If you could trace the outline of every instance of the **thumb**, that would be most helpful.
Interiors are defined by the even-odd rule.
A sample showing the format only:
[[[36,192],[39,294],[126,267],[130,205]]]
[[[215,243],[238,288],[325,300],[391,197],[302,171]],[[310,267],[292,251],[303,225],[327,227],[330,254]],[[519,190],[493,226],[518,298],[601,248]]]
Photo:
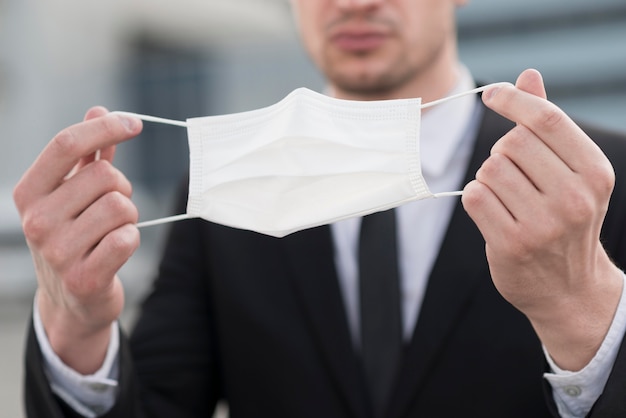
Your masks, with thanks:
[[[528,69],[521,73],[516,82],[516,87],[521,90],[534,95],[542,98],[547,100],[547,95],[544,84],[542,76],[540,72],[534,69]]]

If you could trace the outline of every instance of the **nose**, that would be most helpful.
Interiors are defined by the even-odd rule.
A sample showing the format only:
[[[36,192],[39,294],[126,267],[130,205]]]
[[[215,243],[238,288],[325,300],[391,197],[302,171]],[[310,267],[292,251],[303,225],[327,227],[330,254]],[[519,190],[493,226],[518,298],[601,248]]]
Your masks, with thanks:
[[[386,0],[337,0],[336,3],[339,8],[344,10],[348,10],[352,9],[354,10],[371,8],[381,4]],[[311,1],[317,1],[313,0]]]

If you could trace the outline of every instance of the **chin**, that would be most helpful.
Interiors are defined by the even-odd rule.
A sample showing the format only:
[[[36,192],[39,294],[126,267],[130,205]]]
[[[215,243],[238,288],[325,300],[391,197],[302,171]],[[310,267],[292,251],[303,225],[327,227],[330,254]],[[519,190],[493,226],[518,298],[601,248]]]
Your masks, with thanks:
[[[389,74],[383,73],[361,72],[362,73],[346,72],[345,73],[332,75],[329,78],[332,84],[338,89],[351,95],[371,97],[374,99],[377,97],[387,97],[399,87],[399,80]]]
[[[384,59],[380,54],[365,54],[361,56],[352,55],[349,57],[328,57],[327,64],[323,69],[329,81],[340,90],[353,95],[363,95],[372,96],[387,95],[398,88],[406,77],[404,73],[399,67],[403,67],[401,60]]]

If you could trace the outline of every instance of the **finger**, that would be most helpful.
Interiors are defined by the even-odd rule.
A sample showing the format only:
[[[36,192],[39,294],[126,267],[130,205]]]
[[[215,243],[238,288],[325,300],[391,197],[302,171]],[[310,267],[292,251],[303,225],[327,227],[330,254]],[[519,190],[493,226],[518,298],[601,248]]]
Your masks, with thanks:
[[[132,255],[139,246],[140,242],[140,236],[139,231],[135,225],[131,224],[125,224],[108,233],[102,238],[88,257],[86,261],[91,271],[104,277],[113,277]]]
[[[71,243],[66,243],[70,248],[70,250],[88,255],[100,242],[107,235],[113,231],[127,224],[136,224],[138,219],[138,211],[136,207],[130,199],[118,192],[111,192],[102,196],[82,213],[71,226],[70,230],[70,234],[73,238]]]
[[[569,168],[552,150],[531,131],[524,126],[518,125],[499,140],[492,148],[492,154],[502,154],[512,161],[537,190],[545,194],[549,194],[558,190],[564,182],[571,181],[572,172]]]
[[[533,218],[534,206],[532,203],[541,200],[541,193],[524,173],[504,154],[495,153],[488,158],[477,172],[476,176],[476,180],[487,187],[498,199],[516,221],[523,222]]]
[[[85,166],[97,159],[105,159],[112,162],[115,149],[116,147],[112,146],[101,149],[82,158],[80,160],[72,169],[70,173],[65,178],[69,178]],[[107,115],[109,112],[105,107],[97,106],[89,109],[86,113],[83,120],[85,121],[90,120]]]
[[[89,155],[82,158],[72,171],[72,175],[77,171],[83,167],[87,165],[97,159],[105,159],[112,162],[112,160],[114,153],[114,146],[110,147],[106,147],[105,149],[100,149],[93,153]],[[83,121],[86,121],[94,119],[105,116],[109,113],[108,109],[101,106],[96,106],[89,109],[84,116]],[[70,177],[71,175],[66,176]]]
[[[521,73],[516,82],[515,86],[519,89],[543,99],[547,99],[547,95],[544,84],[542,75],[539,71],[532,69],[528,69]]]
[[[490,108],[509,119],[528,128],[539,138],[575,172],[582,172],[589,168],[589,163],[596,164],[603,156],[602,152],[566,114],[556,106],[543,98],[511,86],[498,86],[486,91],[483,95],[483,101]],[[521,84],[525,87],[535,82],[525,83],[529,80],[524,78]]]
[[[94,119],[99,117],[104,116],[110,112],[105,107],[99,106],[95,106],[89,109],[88,109],[85,115],[83,120],[87,120]]]
[[[132,186],[129,180],[116,168],[107,161],[95,161],[77,172],[72,178],[67,180],[46,198],[43,208],[51,222],[58,223],[77,218],[83,211],[105,194],[111,192],[117,192],[129,198],[132,196]]]
[[[111,146],[136,136],[141,130],[142,125],[140,120],[131,117],[119,115],[106,115],[74,125],[60,132],[47,146],[24,176],[20,183],[25,191],[19,200],[28,201],[48,194],[62,183],[65,177],[80,159],[93,153],[97,150]]]
[[[96,248],[86,256],[78,263],[74,263],[71,270],[66,276],[64,283],[70,293],[84,302],[90,299],[96,299],[111,291],[110,286],[115,284],[116,274],[132,255],[139,245],[140,240],[139,231],[134,225],[126,224],[110,232],[102,238]]]
[[[95,159],[96,155],[100,158],[97,159],[104,159],[112,163],[115,152],[115,146],[111,146],[98,150],[87,158],[84,158],[79,165],[83,166],[87,164]],[[84,119],[85,121],[93,119],[104,116],[110,112],[106,108],[99,106],[95,106],[97,107],[93,107],[86,112]]]
[[[482,233],[483,237],[488,244],[498,246],[498,242],[503,239],[510,239],[510,237],[515,236],[515,228],[516,222],[512,215],[492,190],[487,185],[475,180],[465,186],[461,200],[464,208]]]
[[[138,217],[138,211],[130,199],[116,192],[112,192],[103,196],[86,210],[75,221],[55,224],[48,221],[49,230],[40,234],[45,237],[45,241],[34,235],[29,242],[39,248],[42,253],[47,265],[53,266],[55,270],[67,273],[67,268],[71,269],[77,266],[82,266],[93,250],[108,234],[126,224],[136,224]],[[79,277],[92,277],[87,272],[81,271]],[[93,275],[100,276],[100,272],[95,271]],[[115,257],[115,254],[110,254],[110,257]]]

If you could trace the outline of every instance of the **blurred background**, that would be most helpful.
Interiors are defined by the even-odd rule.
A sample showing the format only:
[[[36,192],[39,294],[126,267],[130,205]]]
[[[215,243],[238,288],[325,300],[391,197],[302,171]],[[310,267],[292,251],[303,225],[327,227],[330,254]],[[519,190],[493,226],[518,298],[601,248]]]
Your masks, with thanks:
[[[176,119],[248,110],[274,103],[296,87],[304,86],[320,91],[324,83],[300,48],[287,0],[104,0],[0,0],[0,233],[0,418],[22,417],[22,346],[36,284],[30,257],[21,232],[19,219],[10,196],[14,185],[49,140],[65,126],[80,121],[88,107],[96,105]],[[475,0],[459,11],[461,57],[476,77],[484,82],[513,81],[524,68],[535,67],[543,73],[550,98],[578,119],[626,132],[626,2],[622,0],[527,0],[523,1]],[[141,137],[118,147],[116,163],[134,183],[134,197],[143,220],[169,215],[173,191],[189,164],[185,129],[146,123]],[[142,246],[120,273],[129,297],[123,321],[130,324],[138,301],[147,289],[155,269],[165,227],[154,227],[142,230]]]

